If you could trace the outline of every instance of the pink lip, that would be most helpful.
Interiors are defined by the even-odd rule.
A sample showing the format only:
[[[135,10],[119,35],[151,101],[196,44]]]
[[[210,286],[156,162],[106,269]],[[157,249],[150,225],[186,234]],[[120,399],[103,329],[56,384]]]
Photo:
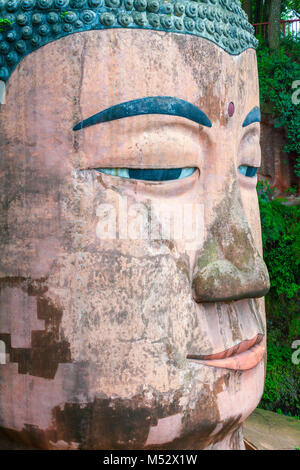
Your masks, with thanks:
[[[197,360],[199,363],[214,367],[224,368],[236,370],[248,370],[256,366],[263,358],[266,350],[266,343],[264,335],[260,334],[249,340],[245,340],[225,351],[210,355],[187,355],[188,360],[189,359]]]

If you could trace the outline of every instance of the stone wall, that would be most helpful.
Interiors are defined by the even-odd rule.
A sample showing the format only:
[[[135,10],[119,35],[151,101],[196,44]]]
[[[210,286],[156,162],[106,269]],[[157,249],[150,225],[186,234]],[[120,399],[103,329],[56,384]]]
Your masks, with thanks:
[[[286,144],[286,136],[283,128],[274,129],[273,120],[268,115],[262,114],[261,131],[261,142],[262,160],[261,167],[259,171],[259,180],[267,180],[271,187],[276,187],[279,193],[283,193],[288,187],[297,185],[300,191],[300,182],[294,172],[293,168],[296,158],[296,154],[283,152],[282,150]]]

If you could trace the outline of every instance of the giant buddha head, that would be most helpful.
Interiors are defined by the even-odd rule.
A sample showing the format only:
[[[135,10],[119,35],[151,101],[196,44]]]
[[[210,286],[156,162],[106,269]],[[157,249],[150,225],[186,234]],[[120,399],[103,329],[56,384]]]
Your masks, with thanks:
[[[0,79],[6,83],[6,102],[0,109],[1,200],[0,339],[5,346],[6,360],[0,366],[0,437],[5,448],[80,449],[243,449],[241,424],[259,403],[264,387],[265,349],[265,323],[263,297],[269,288],[268,274],[262,258],[260,223],[255,175],[260,164],[259,134],[260,130],[259,93],[253,29],[237,0],[0,0],[1,33],[0,44]]]

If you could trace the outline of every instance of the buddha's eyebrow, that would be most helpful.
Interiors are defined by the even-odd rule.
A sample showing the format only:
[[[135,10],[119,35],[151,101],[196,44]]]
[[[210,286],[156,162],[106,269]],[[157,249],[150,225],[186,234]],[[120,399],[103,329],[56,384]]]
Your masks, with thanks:
[[[211,127],[212,123],[205,113],[192,104],[181,99],[173,97],[161,96],[154,97],[146,97],[118,104],[108,108],[78,123],[73,129],[75,131],[97,124],[133,116],[151,114],[158,114],[180,116],[207,127]]]
[[[242,127],[245,127],[255,122],[261,122],[261,113],[260,108],[256,106],[248,113],[243,122]]]

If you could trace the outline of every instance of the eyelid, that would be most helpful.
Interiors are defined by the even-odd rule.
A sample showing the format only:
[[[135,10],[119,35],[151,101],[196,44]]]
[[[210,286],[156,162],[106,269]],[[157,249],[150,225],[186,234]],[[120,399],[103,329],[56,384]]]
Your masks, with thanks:
[[[242,134],[240,141],[240,145],[253,141],[254,139],[259,141],[260,137],[260,127],[258,126],[254,126],[250,127],[247,127],[243,133]]]
[[[244,165],[248,166],[255,167],[259,168],[261,165],[261,155],[259,154],[257,155],[253,154],[247,155],[248,154],[244,155],[239,160],[239,165]]]
[[[248,129],[243,136],[240,142],[238,152],[238,159],[241,165],[246,165],[251,166],[260,167],[261,163],[261,150],[259,136],[259,132],[252,129]]]
[[[123,168],[95,168],[96,171],[112,176],[117,176],[126,179],[144,181],[153,182],[157,182],[176,181],[180,179],[188,178],[190,176],[196,171],[196,167],[187,167],[183,168],[157,169],[145,169]]]

